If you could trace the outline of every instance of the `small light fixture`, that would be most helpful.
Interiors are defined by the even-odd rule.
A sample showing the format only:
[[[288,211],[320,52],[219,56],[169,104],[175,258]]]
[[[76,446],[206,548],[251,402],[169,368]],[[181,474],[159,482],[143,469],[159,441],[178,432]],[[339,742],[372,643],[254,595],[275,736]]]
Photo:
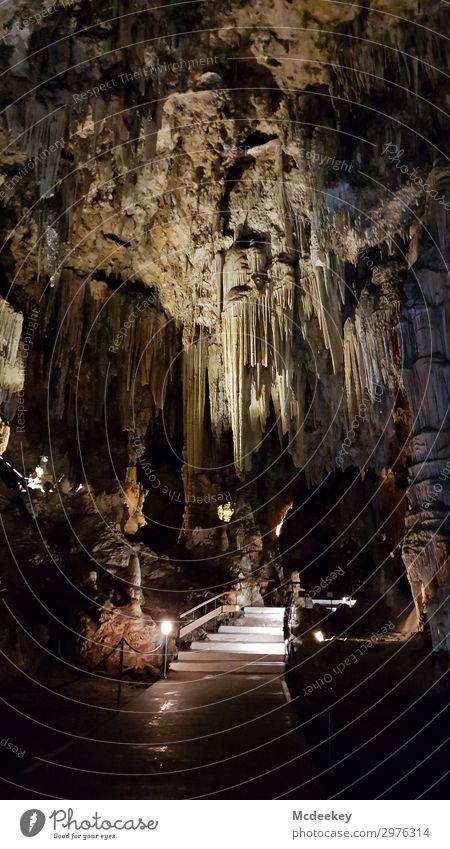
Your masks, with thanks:
[[[218,516],[220,520],[226,523],[230,522],[234,514],[234,509],[229,501],[218,507]]]
[[[314,631],[313,634],[314,638],[320,643],[322,643],[323,642],[325,638],[323,632],[320,630],[316,630],[318,631]]]
[[[343,596],[340,602],[350,607],[352,607],[356,604],[356,600],[348,596]]]
[[[164,637],[164,643],[163,666],[163,676],[164,680],[167,676],[168,660],[168,636],[172,633],[173,627],[173,623],[169,620],[162,620],[160,624],[160,628],[161,632]]]

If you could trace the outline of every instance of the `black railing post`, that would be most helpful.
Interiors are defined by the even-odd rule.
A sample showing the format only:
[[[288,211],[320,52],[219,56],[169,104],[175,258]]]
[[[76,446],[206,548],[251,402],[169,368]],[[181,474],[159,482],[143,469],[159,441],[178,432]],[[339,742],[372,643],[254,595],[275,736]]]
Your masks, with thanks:
[[[119,713],[121,705],[122,683],[123,668],[124,650],[124,638],[122,637],[118,645],[120,651],[119,662],[119,675],[117,695],[116,709]]]
[[[332,733],[333,729],[332,725],[333,713],[333,704],[334,706],[332,687],[328,686],[326,690],[326,694],[328,703],[327,710],[327,754],[328,760],[327,781],[328,791],[327,795],[328,799],[331,799],[333,794],[333,768]]]
[[[163,678],[166,679],[167,677],[167,670],[168,648],[168,634],[164,634],[164,648],[163,669]]]

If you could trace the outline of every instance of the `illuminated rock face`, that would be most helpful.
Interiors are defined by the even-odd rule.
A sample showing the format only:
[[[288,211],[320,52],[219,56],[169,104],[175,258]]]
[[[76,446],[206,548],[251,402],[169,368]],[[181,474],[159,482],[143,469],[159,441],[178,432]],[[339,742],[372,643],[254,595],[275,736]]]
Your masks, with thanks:
[[[160,664],[161,654],[157,649],[157,643],[159,635],[157,627],[149,617],[144,617],[138,601],[134,600],[127,605],[115,608],[110,605],[105,605],[100,615],[98,624],[89,619],[84,623],[83,638],[80,642],[80,655],[85,664],[89,666],[95,666],[103,660],[103,666],[107,671],[117,673],[120,667],[120,653],[116,648],[122,638],[128,642],[124,645],[124,668],[154,672]]]
[[[442,207],[430,201],[419,239],[418,256],[408,275],[399,331],[403,345],[404,382],[411,410],[416,412],[412,425],[411,452],[408,495],[411,509],[407,516],[403,555],[421,623],[429,621],[435,646],[450,651],[450,617],[448,601],[450,597],[449,543],[450,477],[450,441],[449,430],[450,390],[449,377],[450,345],[449,325],[450,305],[450,282],[448,271],[450,236]],[[444,179],[438,185],[442,196],[449,195],[450,183]]]
[[[23,317],[20,312],[15,311],[6,300],[0,297],[0,454],[4,453],[8,446],[10,431],[8,421],[12,419],[16,413],[19,394],[23,387],[24,379],[24,364],[22,337],[22,329]]]
[[[248,581],[259,568],[265,581],[277,527],[299,483],[311,489],[341,470],[375,475],[387,490],[411,464],[405,560],[421,617],[443,598],[447,587],[445,497],[432,498],[432,490],[450,456],[446,427],[447,295],[445,268],[419,236],[428,221],[443,244],[444,224],[429,208],[428,178],[446,191],[439,152],[443,147],[441,69],[446,61],[441,38],[444,9],[431,11],[405,0],[364,6],[277,0],[198,4],[181,13],[177,6],[150,10],[130,2],[131,15],[95,26],[103,18],[101,5],[73,3],[43,23],[47,41],[56,40],[43,65],[26,57],[35,49],[32,27],[22,28],[14,9],[1,12],[10,69],[7,86],[16,90],[0,131],[8,147],[1,156],[5,273],[26,319],[33,303],[40,302],[38,327],[26,363],[25,399],[29,408],[25,435],[14,428],[8,451],[18,465],[23,447],[29,472],[48,449],[47,400],[54,477],[87,482],[95,491],[120,489],[124,512],[117,506],[106,517],[130,534],[138,533],[156,501],[167,506],[157,514],[161,526],[178,525],[190,549],[226,555],[232,574]],[[19,347],[22,313],[6,304],[4,346],[0,353],[1,441],[4,447],[23,380]],[[234,519],[214,530],[218,505],[232,502]],[[448,615],[442,612],[433,631],[436,646]],[[30,90],[28,68],[32,61],[37,87]],[[433,344],[425,331],[430,314]],[[432,125],[434,142],[425,145]],[[181,499],[185,514],[175,513]]]
[[[139,528],[145,525],[145,519],[142,511],[145,498],[147,493],[137,481],[137,472],[136,467],[127,467],[126,477],[124,485],[123,495],[126,517],[124,525],[124,532],[127,534],[135,534]]]

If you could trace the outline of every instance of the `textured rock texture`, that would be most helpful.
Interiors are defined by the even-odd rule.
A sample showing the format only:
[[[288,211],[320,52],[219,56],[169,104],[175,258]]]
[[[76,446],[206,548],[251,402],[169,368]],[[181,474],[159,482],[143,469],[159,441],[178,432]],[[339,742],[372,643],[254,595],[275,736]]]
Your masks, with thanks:
[[[381,523],[405,501],[405,467],[410,473],[404,559],[422,621],[430,621],[435,647],[448,645],[447,499],[432,497],[432,489],[448,459],[448,345],[445,199],[446,171],[444,4],[377,0],[364,4],[278,0],[215,2],[161,6],[137,0],[94,4],[72,0],[43,16],[37,3],[21,2],[1,10],[2,44],[0,198],[3,205],[1,257],[7,328],[0,377],[3,445],[12,422],[7,457],[28,475],[43,451],[50,454],[55,480],[73,487],[82,482],[118,498],[104,516],[127,533],[147,533],[151,547],[179,532],[190,556],[221,566],[251,594],[282,580],[274,530],[291,503],[330,478],[350,473],[361,493],[369,473],[383,505]],[[37,309],[39,318],[25,366],[25,430],[16,427],[14,403],[23,380],[17,360],[20,326]],[[224,492],[236,513],[230,523],[217,519]],[[388,539],[400,575],[398,529]],[[296,515],[300,534],[305,528],[301,510]]]
[[[415,413],[412,425],[410,479],[408,494],[411,506],[407,518],[403,554],[420,619],[428,616],[435,644],[446,650],[450,650],[450,620],[449,616],[450,574],[448,566],[449,550],[450,467],[449,460],[449,410],[450,406],[449,383],[449,285],[448,262],[450,258],[450,242],[444,211],[435,204],[430,202],[418,240],[417,257],[408,274],[399,333],[403,345],[404,381],[411,408]],[[450,182],[444,174],[439,181],[440,191],[450,197]]]

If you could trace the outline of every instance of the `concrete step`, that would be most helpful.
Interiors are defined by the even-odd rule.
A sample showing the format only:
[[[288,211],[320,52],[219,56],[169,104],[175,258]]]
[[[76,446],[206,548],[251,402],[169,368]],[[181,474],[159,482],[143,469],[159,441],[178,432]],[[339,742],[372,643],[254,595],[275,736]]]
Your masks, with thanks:
[[[282,628],[278,625],[261,625],[243,624],[237,619],[235,625],[220,625],[218,629],[219,633],[264,634],[268,635],[271,634],[281,636],[283,636]]]
[[[244,618],[249,622],[254,625],[265,624],[271,624],[273,625],[278,624],[281,626],[283,622],[283,619],[276,615],[270,615],[254,614],[246,613]]]
[[[276,634],[256,633],[256,628],[243,633],[234,628],[227,632],[213,633],[208,633],[208,641],[232,642],[270,642],[284,644],[283,634],[278,631]]]
[[[180,653],[177,660],[171,663],[170,670],[174,673],[178,672],[191,673],[194,680],[203,673],[251,675],[266,675],[282,677],[284,673],[284,662],[275,660],[259,660],[258,656],[251,655],[247,658],[241,654],[231,655],[221,651],[217,656],[210,652],[187,652]]]
[[[244,606],[244,615],[260,616],[275,617],[283,620],[285,609],[282,607],[272,607]]]
[[[279,631],[282,631],[283,622],[277,618],[271,617],[253,616],[245,616],[238,618],[232,618],[229,620],[230,624],[236,623],[240,627],[242,626],[255,628],[256,627],[277,627]]]
[[[193,641],[191,645],[191,651],[220,651],[229,652],[231,647],[233,651],[252,654],[256,653],[260,655],[277,655],[282,659],[284,656],[284,643],[278,642],[236,642],[222,641],[224,642],[204,640],[205,641]]]
[[[216,660],[222,662],[226,661],[233,662],[244,665],[248,663],[269,663],[271,664],[281,662],[272,658],[267,660],[264,652],[260,647],[259,657],[256,657],[252,654],[245,658],[245,653],[235,650],[234,644],[228,645],[228,650],[225,658],[222,651],[216,651],[216,645],[207,650],[208,662],[212,662]],[[204,657],[201,650],[196,651],[187,650],[179,653],[178,658],[191,662],[200,664],[205,660],[206,652]],[[202,644],[204,642],[198,641]]]

